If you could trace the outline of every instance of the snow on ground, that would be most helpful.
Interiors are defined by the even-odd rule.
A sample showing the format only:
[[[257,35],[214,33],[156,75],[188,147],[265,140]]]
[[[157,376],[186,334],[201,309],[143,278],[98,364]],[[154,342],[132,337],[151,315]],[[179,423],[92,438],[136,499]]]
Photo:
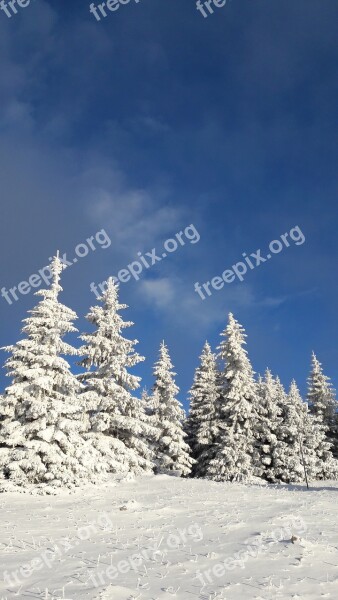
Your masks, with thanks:
[[[288,599],[315,600],[338,597],[338,483],[316,484],[309,492],[301,486],[278,486],[223,484],[200,480],[184,480],[163,475],[78,491],[72,495],[30,496],[13,492],[0,495],[0,598],[91,600],[261,600]]]

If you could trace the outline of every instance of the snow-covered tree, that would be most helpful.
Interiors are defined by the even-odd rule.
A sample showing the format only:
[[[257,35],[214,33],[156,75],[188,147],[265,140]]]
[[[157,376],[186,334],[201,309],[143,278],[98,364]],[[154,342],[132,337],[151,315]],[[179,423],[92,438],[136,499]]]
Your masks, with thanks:
[[[11,354],[6,363],[7,374],[13,381],[2,396],[0,407],[0,469],[1,477],[18,485],[37,484],[49,484],[53,486],[69,486],[85,481],[96,481],[100,473],[104,471],[104,466],[98,463],[96,453],[89,443],[85,441],[84,436],[89,427],[89,421],[86,409],[79,397],[81,385],[70,371],[70,366],[64,356],[77,354],[76,350],[62,339],[65,335],[76,331],[73,324],[76,314],[70,309],[60,303],[58,297],[62,289],[59,282],[61,273],[64,267],[60,259],[55,256],[50,266],[53,279],[49,289],[37,291],[35,295],[43,298],[30,312],[30,316],[24,320],[24,326],[22,330],[26,337],[14,345],[3,348]]]
[[[123,335],[123,330],[133,325],[132,321],[124,321],[119,312],[128,306],[119,303],[118,287],[110,277],[106,289],[99,301],[102,303],[91,308],[87,318],[96,329],[91,333],[81,335],[81,340],[85,343],[79,351],[84,357],[80,364],[87,370],[78,377],[85,386],[84,396],[92,408],[91,415],[92,430],[87,437],[108,463],[112,472],[119,473],[131,473],[138,474],[153,468],[150,440],[156,435],[155,429],[150,425],[149,418],[146,414],[144,403],[132,394],[139,386],[140,378],[130,373],[130,369],[145,359],[134,350],[137,340],[126,339]]]
[[[303,423],[304,411],[303,402],[301,398],[295,380],[291,385],[289,393],[285,400],[284,408],[282,418],[278,433],[278,443],[275,452],[275,474],[278,479],[287,483],[304,481],[304,472],[301,454],[301,445],[303,438],[303,431],[304,427]]]
[[[152,403],[152,396],[151,391],[150,393],[146,387],[142,389],[141,398],[141,402],[143,406],[145,412],[148,416],[152,416],[153,412]]]
[[[207,466],[207,476],[217,481],[227,481],[244,480],[259,474],[259,461],[257,456],[255,435],[258,425],[259,417],[257,411],[258,399],[256,383],[254,379],[254,373],[245,348],[244,349],[246,335],[243,328],[230,312],[227,327],[221,335],[226,339],[221,342],[219,356],[225,367],[222,375],[223,387],[216,407],[217,415],[217,438],[210,452],[210,460]]]
[[[193,468],[193,474],[199,477],[205,476],[206,463],[209,459],[210,455],[210,450],[216,438],[216,404],[219,394],[219,378],[216,360],[216,356],[211,350],[210,345],[206,341],[200,359],[200,363],[195,372],[193,385],[189,393],[190,405],[189,415],[186,421],[185,429],[187,433],[187,441],[192,451],[192,455],[196,462]]]
[[[287,483],[304,481],[304,461],[308,477],[311,480],[335,477],[337,472],[336,462],[333,458],[330,449],[330,445],[325,438],[325,431],[318,418],[310,414],[307,404],[302,399],[295,381],[292,381],[284,410],[283,419],[279,432],[279,442],[276,453],[275,462],[275,470],[277,478]]]
[[[262,471],[261,476],[268,481],[272,482],[276,481],[274,470],[274,457],[278,439],[278,432],[281,421],[282,409],[280,401],[280,390],[279,385],[273,377],[269,369],[267,368],[264,379],[260,378],[257,384],[259,402],[257,411],[260,417],[257,429],[255,433],[257,449],[259,454],[259,459],[262,466]]]
[[[329,377],[324,375],[321,364],[318,360],[314,352],[312,354],[311,371],[308,380],[308,389],[307,398],[311,413],[317,417],[322,423],[325,428],[328,440],[332,445],[332,450],[335,456],[338,456],[338,404],[334,390]]]
[[[189,454],[189,447],[185,441],[186,436],[184,429],[185,413],[177,397],[179,389],[175,382],[175,375],[169,353],[168,349],[163,341],[160,347],[159,358],[154,367],[154,371],[155,382],[153,387],[152,402],[152,421],[159,432],[159,438],[156,445],[155,456],[155,462],[157,471],[178,471],[183,475],[187,475],[191,472],[191,467],[194,461]]]

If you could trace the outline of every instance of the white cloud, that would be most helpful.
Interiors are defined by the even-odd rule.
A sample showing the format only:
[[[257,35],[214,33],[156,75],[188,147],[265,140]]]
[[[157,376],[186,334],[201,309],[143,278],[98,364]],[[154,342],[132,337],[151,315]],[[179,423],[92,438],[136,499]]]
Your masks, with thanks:
[[[177,276],[154,279],[146,279],[139,282],[141,295],[146,303],[160,312],[172,322],[188,328],[198,325],[197,331],[206,330],[210,325],[224,321],[228,312],[232,311],[236,312],[236,308],[250,307],[255,304],[254,294],[250,286],[241,284],[227,288],[226,292],[215,292],[212,297],[207,298],[203,301],[195,291],[193,278],[189,282],[189,275],[185,274],[184,280]]]
[[[168,237],[176,233],[183,221],[184,210],[169,205],[169,190],[159,189],[150,190],[144,189],[136,189],[128,185],[124,178],[114,165],[110,167],[95,169],[88,169],[83,178],[89,185],[87,196],[88,216],[101,227],[103,222],[111,234],[114,242],[122,249],[128,249],[129,253],[153,248],[159,241],[163,242]]]
[[[157,308],[165,310],[171,309],[176,295],[176,289],[171,279],[167,278],[160,278],[162,279],[150,280],[152,279],[142,281],[141,286],[141,292],[147,301],[152,304]]]
[[[155,279],[146,279],[139,282],[141,296],[148,305],[159,312],[172,323],[191,329],[200,335],[201,331],[206,330],[215,324],[225,322],[229,312],[237,313],[244,309],[253,310],[266,307],[277,308],[296,295],[281,297],[267,297],[259,298],[251,285],[243,283],[229,286],[220,291],[214,291],[211,297],[206,297],[204,302],[194,290],[194,280],[189,281],[189,275],[185,274],[184,281],[180,276],[166,277]]]

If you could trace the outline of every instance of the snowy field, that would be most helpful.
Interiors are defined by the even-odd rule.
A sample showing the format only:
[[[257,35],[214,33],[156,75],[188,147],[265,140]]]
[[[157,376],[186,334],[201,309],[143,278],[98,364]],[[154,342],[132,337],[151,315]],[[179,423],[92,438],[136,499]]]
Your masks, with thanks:
[[[316,484],[309,492],[301,486],[286,486],[274,487],[217,483],[200,480],[184,480],[162,475],[78,491],[72,495],[42,496],[9,493],[0,495],[0,533],[1,571],[0,598],[28,598],[89,600],[170,600],[253,600],[338,598],[338,483]]]

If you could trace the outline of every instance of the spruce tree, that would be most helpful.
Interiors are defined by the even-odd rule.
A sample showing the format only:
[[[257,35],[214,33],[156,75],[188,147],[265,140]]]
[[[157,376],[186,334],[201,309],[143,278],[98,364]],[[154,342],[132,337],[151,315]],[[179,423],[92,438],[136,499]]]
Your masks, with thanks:
[[[301,398],[296,382],[292,381],[290,389],[284,409],[283,420],[279,430],[278,459],[276,459],[276,475],[278,479],[287,483],[304,482],[304,463],[309,480],[324,479],[335,477],[337,472],[336,462],[333,458],[330,449],[330,444],[326,441],[324,428],[318,418],[310,414],[308,406]]]
[[[278,438],[278,431],[281,420],[282,409],[279,400],[279,393],[278,384],[268,368],[265,373],[264,379],[260,378],[257,384],[258,396],[259,396],[258,413],[260,417],[257,430],[255,434],[259,459],[262,466],[261,476],[269,482],[276,482],[274,459]]]
[[[152,420],[159,433],[159,437],[155,452],[155,462],[157,472],[166,471],[176,471],[183,475],[187,475],[191,472],[191,467],[194,461],[189,454],[189,447],[185,441],[186,436],[184,429],[185,413],[177,397],[179,389],[175,382],[175,375],[169,353],[168,349],[163,341],[160,347],[159,358],[154,367],[154,372],[155,382],[153,387],[152,402],[152,407],[153,415]]]
[[[277,478],[285,483],[298,482],[304,481],[304,473],[301,454],[301,445],[303,437],[303,404],[295,381],[292,381],[289,393],[286,397],[283,410],[282,419],[278,432],[278,443],[275,452],[275,473]]]
[[[92,447],[85,441],[84,436],[89,427],[89,421],[86,410],[79,397],[81,385],[70,371],[70,366],[64,356],[77,354],[76,350],[62,339],[67,334],[77,331],[73,324],[76,314],[70,309],[60,303],[58,297],[62,289],[59,282],[61,273],[64,267],[59,258],[55,256],[50,266],[53,279],[49,289],[37,291],[35,295],[43,298],[30,312],[30,316],[24,320],[24,326],[22,330],[26,337],[14,345],[4,348],[10,355],[6,362],[7,375],[13,380],[6,390],[0,403],[0,470],[2,478],[26,487],[30,484],[49,484],[56,487],[69,486],[86,481],[96,481],[100,473],[104,473],[104,466],[98,462],[96,454]]]
[[[221,380],[223,388],[216,406],[216,416],[217,438],[210,452],[210,460],[207,466],[207,476],[217,481],[243,481],[261,473],[256,447],[255,431],[257,431],[259,418],[257,410],[258,399],[254,373],[245,348],[244,349],[246,335],[243,328],[230,312],[227,327],[221,335],[225,338],[221,343],[219,349],[219,358],[225,365]]]
[[[219,389],[218,372],[216,360],[216,356],[211,350],[210,345],[206,341],[200,359],[200,363],[195,372],[193,385],[189,393],[190,405],[189,415],[187,419],[185,429],[187,433],[187,441],[192,451],[192,455],[196,462],[193,468],[193,474],[198,477],[202,477],[205,475],[206,465],[210,456],[210,452],[216,437],[216,405],[219,394]]]
[[[338,403],[329,377],[324,375],[321,364],[318,360],[314,352],[312,354],[311,371],[308,380],[308,390],[307,397],[311,413],[317,417],[322,423],[325,429],[328,440],[332,445],[332,452],[338,458],[338,414],[337,416]]]
[[[134,350],[137,340],[126,339],[123,335],[123,330],[132,326],[132,322],[123,320],[120,311],[126,309],[127,305],[119,303],[118,287],[110,277],[105,291],[99,299],[101,305],[92,307],[86,318],[96,328],[93,332],[79,336],[84,343],[79,352],[85,357],[79,364],[88,370],[78,377],[85,386],[85,396],[93,408],[91,412],[91,431],[87,437],[108,463],[111,471],[115,473],[126,473],[140,474],[145,471],[151,471],[153,467],[152,458],[151,441],[157,434],[156,430],[152,427],[143,402],[134,396],[133,392],[140,387],[140,378],[130,373],[130,369],[145,359]]]

